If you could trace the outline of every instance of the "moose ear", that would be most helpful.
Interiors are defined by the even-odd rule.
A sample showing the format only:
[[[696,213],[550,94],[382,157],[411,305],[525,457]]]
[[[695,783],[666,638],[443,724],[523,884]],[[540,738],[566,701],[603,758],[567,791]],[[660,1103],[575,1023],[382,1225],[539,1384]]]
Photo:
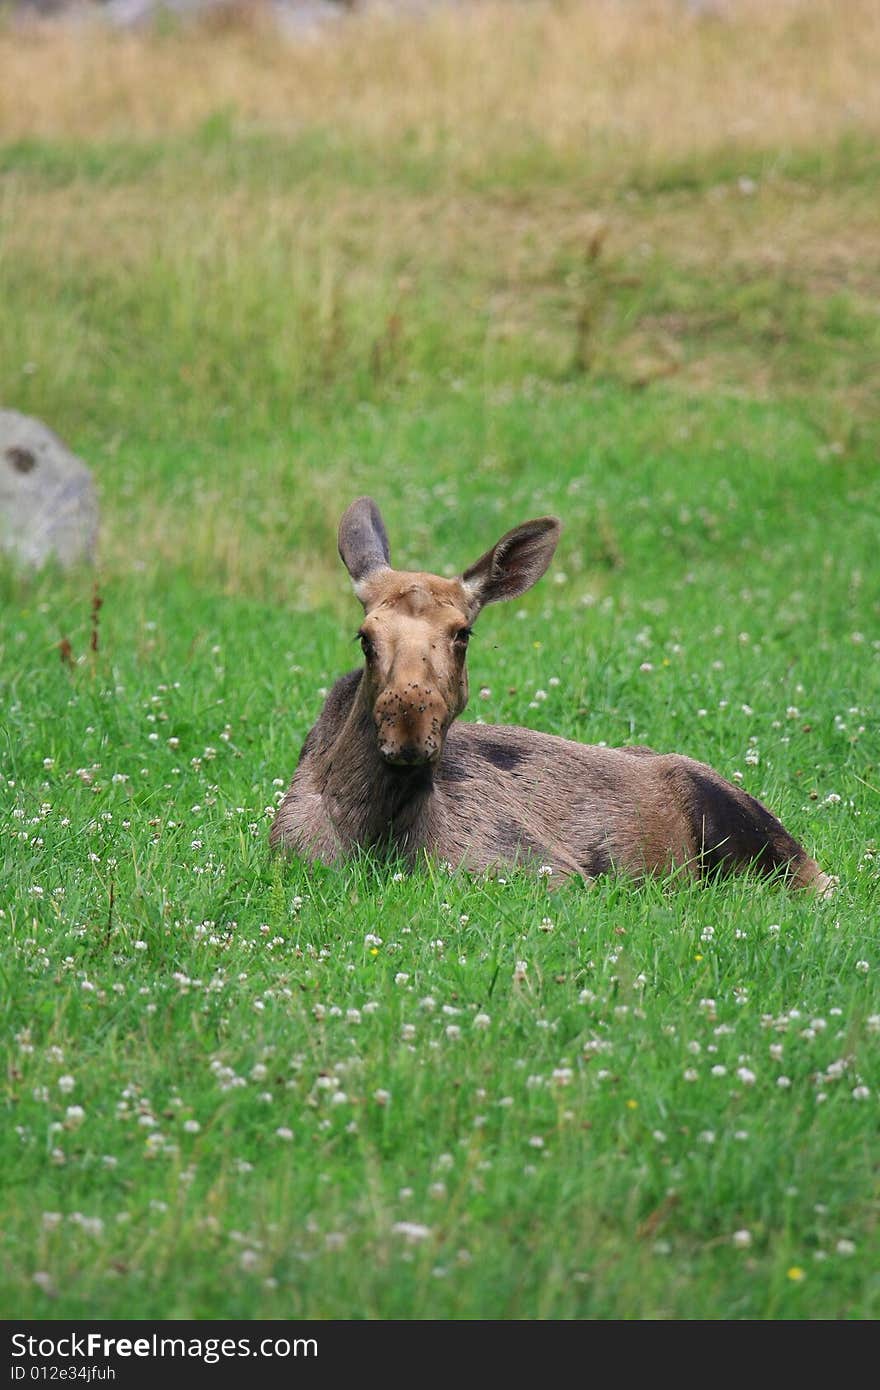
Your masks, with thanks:
[[[529,521],[507,533],[473,565],[463,573],[462,582],[470,598],[473,617],[486,604],[516,598],[528,590],[543,576],[554,554],[561,531],[561,524],[556,517],[544,517]]]
[[[389,544],[383,520],[376,504],[371,498],[361,497],[351,504],[341,519],[338,535],[339,552],[353,582],[357,595],[361,596],[360,585],[376,571],[390,566]]]

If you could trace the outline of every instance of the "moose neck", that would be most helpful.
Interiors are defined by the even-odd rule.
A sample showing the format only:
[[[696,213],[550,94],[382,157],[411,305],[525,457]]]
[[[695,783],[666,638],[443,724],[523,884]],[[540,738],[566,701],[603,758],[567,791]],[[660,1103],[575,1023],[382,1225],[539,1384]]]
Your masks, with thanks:
[[[433,790],[433,774],[430,767],[398,768],[389,766],[379,754],[375,724],[362,679],[349,712],[336,738],[325,752],[322,787],[337,832],[353,844],[394,844],[404,849],[418,827],[420,844],[426,827]]]

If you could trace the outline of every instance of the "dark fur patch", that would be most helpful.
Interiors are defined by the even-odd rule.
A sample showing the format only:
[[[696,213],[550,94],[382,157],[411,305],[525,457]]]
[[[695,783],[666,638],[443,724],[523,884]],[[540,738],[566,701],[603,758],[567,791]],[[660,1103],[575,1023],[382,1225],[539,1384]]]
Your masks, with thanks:
[[[505,822],[497,828],[494,838],[494,847],[499,856],[509,861],[535,859],[542,863],[552,862],[550,851],[543,845],[537,841],[521,826]]]
[[[612,861],[606,843],[601,840],[587,847],[586,853],[580,865],[581,870],[585,877],[594,878],[608,873],[612,867]]]
[[[704,874],[727,873],[750,862],[763,873],[769,874],[792,867],[805,856],[803,850],[778,821],[760,802],[746,793],[712,780],[698,773],[692,773],[692,780],[696,793],[691,811],[694,834],[700,850],[700,863]]]
[[[471,774],[465,759],[459,749],[450,742],[447,742],[444,748],[437,774],[437,781],[444,784],[462,783],[471,780]]]
[[[433,774],[431,768],[426,765],[411,766],[389,766],[385,770],[389,814],[394,821],[409,806],[414,799],[429,792],[433,784]]]
[[[476,750],[483,759],[503,771],[513,771],[523,762],[523,754],[515,747],[505,743],[487,739],[481,739],[476,745]]]

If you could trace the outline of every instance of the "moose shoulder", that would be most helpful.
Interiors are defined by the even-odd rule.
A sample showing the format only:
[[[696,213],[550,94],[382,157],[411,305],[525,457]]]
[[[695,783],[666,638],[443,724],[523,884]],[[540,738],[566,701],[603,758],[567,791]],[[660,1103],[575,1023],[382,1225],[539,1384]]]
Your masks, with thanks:
[[[827,891],[833,882],[762,804],[702,764],[680,755],[656,753],[649,749],[595,747],[522,728],[454,723],[468,701],[466,658],[471,627],[485,604],[518,597],[542,577],[553,555],[561,529],[556,518],[540,517],[510,531],[457,579],[392,569],[386,530],[374,501],[363,497],[348,507],[339,527],[339,549],[365,613],[359,635],[365,659],[363,667],[337,680],[304,744],[293,780],[279,807],[269,836],[273,845],[325,863],[340,859],[362,846],[414,861],[423,853],[474,870],[525,863],[550,865],[554,875],[596,876],[613,869],[635,876],[679,870],[698,877],[745,868],[783,876],[794,886]]]

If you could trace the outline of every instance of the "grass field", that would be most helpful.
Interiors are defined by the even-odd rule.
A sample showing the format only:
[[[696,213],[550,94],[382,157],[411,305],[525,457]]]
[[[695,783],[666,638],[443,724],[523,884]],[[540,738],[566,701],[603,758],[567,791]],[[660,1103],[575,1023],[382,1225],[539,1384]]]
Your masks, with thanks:
[[[283,43],[256,20],[205,34],[0,29],[0,404],[40,415],[92,464],[102,493],[103,538],[97,574],[0,576],[0,1012],[4,1050],[0,1307],[7,1318],[873,1318],[880,1314],[878,867],[880,848],[880,585],[878,581],[880,326],[880,18],[868,1],[732,5],[724,18],[602,1],[592,5],[489,5],[413,21],[349,20],[318,43]],[[701,757],[769,803],[841,887],[827,903],[746,877],[707,887],[605,880],[551,892],[539,877],[487,881],[360,862],[329,870],[269,858],[267,827],[326,688],[355,662],[359,609],[335,552],[335,526],[347,502],[367,491],[382,505],[396,563],[455,573],[518,521],[554,511],[566,526],[554,567],[525,600],[484,613],[471,646],[471,718],[523,724],[591,742],[640,742]]]

